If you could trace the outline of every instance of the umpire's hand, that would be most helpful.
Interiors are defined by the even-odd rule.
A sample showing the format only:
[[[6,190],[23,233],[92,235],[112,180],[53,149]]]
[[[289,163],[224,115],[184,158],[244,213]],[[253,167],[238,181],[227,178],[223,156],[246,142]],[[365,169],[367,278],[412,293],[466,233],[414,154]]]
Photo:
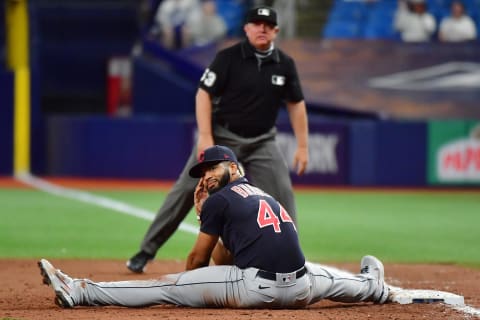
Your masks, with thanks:
[[[308,148],[304,147],[298,147],[294,155],[293,163],[294,169],[296,169],[297,174],[299,175],[303,175],[306,169],[308,162]]]

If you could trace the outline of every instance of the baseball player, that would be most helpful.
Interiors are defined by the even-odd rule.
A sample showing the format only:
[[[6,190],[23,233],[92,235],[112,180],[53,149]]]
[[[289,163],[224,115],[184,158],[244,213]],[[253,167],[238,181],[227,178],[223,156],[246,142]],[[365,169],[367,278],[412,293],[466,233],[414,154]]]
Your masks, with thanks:
[[[279,109],[285,103],[297,142],[297,149],[294,155],[294,165],[299,175],[304,174],[308,161],[308,128],[306,108],[294,60],[274,46],[274,40],[279,31],[276,12],[268,7],[259,7],[249,10],[244,28],[246,39],[219,52],[201,77],[196,98],[196,116],[198,131],[198,140],[183,171],[166,198],[145,235],[139,251],[127,261],[127,268],[134,272],[143,273],[147,262],[153,259],[158,250],[175,231],[193,206],[193,194],[197,181],[188,176],[188,170],[196,161],[200,152],[206,148],[216,144],[226,145],[234,151],[249,174],[250,181],[277,199],[296,222],[296,210],[288,166],[275,141],[276,132],[275,125]]]
[[[389,290],[384,280],[384,267],[378,259],[372,256],[364,256],[361,261],[361,271],[357,276],[319,265],[306,262],[299,243],[295,226],[290,216],[283,206],[271,196],[248,182],[239,172],[239,165],[235,154],[227,147],[216,145],[205,150],[198,162],[189,171],[190,176],[200,179],[195,195],[200,225],[200,231],[195,244],[187,259],[185,272],[167,275],[155,280],[108,282],[96,282],[86,279],[73,279],[52,266],[47,260],[40,260],[39,265],[45,283],[52,286],[56,294],[56,301],[61,307],[113,305],[131,307],[139,307],[160,304],[170,304],[194,307],[265,308],[301,308],[323,299],[345,302],[371,301],[382,304],[387,301]],[[208,266],[212,258],[218,263],[214,266]]]

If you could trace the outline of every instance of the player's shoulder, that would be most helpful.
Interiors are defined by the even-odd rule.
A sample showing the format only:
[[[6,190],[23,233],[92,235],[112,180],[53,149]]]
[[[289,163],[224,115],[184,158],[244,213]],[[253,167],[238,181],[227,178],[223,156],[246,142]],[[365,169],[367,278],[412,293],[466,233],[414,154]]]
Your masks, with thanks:
[[[226,209],[229,205],[229,197],[224,195],[221,189],[220,191],[216,192],[208,197],[205,201],[203,205],[202,212],[221,212]]]
[[[222,200],[217,200],[220,201],[224,201],[228,202],[232,199],[232,195],[236,192],[234,192],[239,184],[248,183],[248,182],[244,177],[233,182],[228,183],[227,185],[220,190],[216,192],[212,195],[209,197],[214,197]]]

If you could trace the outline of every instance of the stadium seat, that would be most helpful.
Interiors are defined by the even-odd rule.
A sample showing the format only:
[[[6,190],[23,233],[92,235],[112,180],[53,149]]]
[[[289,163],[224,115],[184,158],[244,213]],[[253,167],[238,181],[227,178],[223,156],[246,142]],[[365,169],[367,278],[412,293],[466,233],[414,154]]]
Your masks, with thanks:
[[[380,19],[372,19],[367,22],[363,31],[363,37],[366,39],[388,39],[397,40],[400,38],[399,33],[394,30],[393,25],[391,21],[387,21]]]
[[[400,35],[393,28],[394,15],[398,4],[398,0],[357,1],[349,0],[335,0],[328,16],[327,22],[324,27],[321,35],[325,38],[354,38],[377,39],[392,39],[396,40],[400,39]],[[438,25],[444,17],[450,15],[450,5],[453,0],[426,0],[428,10],[434,17]],[[473,18],[477,25],[477,33],[480,40],[480,0],[462,0],[465,5],[467,14]]]
[[[363,32],[363,36],[367,39],[398,39],[398,35],[394,29],[393,24],[394,16],[396,8],[396,2],[390,1],[382,1],[377,3],[369,10],[365,25]]]
[[[323,28],[322,35],[325,38],[358,38],[362,36],[362,31],[368,11],[369,6],[366,2],[356,1],[336,0],[328,16],[327,22]]]
[[[428,10],[434,17],[438,25],[444,17],[449,16],[450,12],[450,11],[449,7],[437,7],[433,8],[429,8]]]
[[[438,9],[439,8],[447,8],[450,6],[451,0],[426,0],[427,8],[428,6],[429,11]]]
[[[480,18],[480,0],[471,0],[469,1],[464,1],[465,8],[468,15],[472,17],[472,19],[476,20]]]
[[[476,20],[477,35],[477,39],[480,40],[480,18],[479,16]]]
[[[323,30],[323,38],[357,38],[361,37],[361,24],[355,21],[331,21],[326,24]]]
[[[244,20],[246,12],[246,5],[242,1],[222,0],[216,0],[217,11],[220,16],[222,16],[227,26],[227,36],[238,36],[242,34],[242,27]]]
[[[343,21],[348,20],[363,20],[366,16],[368,8],[364,2],[352,2],[342,0],[344,1],[336,1],[333,6],[330,12],[328,19],[329,21],[334,20],[336,21],[341,20]]]

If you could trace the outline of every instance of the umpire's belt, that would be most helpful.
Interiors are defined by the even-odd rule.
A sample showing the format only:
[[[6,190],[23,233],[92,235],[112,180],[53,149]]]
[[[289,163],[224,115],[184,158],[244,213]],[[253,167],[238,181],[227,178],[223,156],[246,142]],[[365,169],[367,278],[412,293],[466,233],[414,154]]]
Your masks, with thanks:
[[[288,282],[288,279],[284,279],[282,278],[286,278],[290,275],[295,275],[295,279],[299,279],[300,278],[306,274],[306,269],[307,268],[303,267],[302,268],[296,271],[297,272],[287,273],[275,273],[267,271],[261,270],[257,271],[257,276],[264,279],[275,281],[279,280],[279,278],[284,282]]]
[[[216,119],[214,122],[219,125],[241,137],[246,138],[251,138],[259,136],[268,132],[271,128],[265,128],[253,126],[248,126],[244,124],[240,125],[236,125],[221,119]]]

